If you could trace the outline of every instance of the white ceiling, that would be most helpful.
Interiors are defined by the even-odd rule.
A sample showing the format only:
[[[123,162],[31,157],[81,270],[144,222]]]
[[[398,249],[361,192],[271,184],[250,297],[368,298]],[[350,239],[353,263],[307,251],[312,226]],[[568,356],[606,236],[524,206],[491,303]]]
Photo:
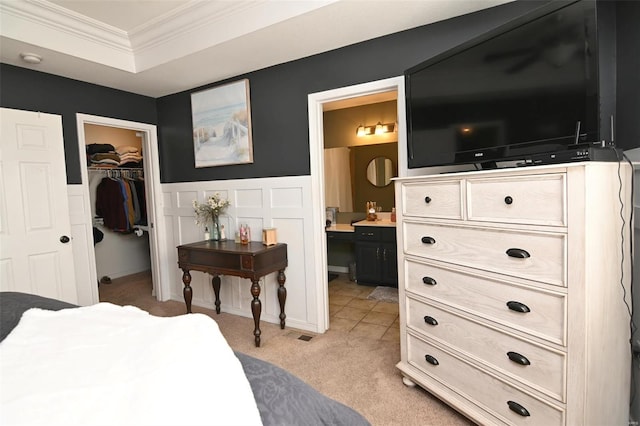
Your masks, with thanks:
[[[0,0],[0,61],[5,63],[153,97],[164,96],[260,69],[378,37],[498,5],[512,0],[176,0]],[[20,53],[36,53],[44,59],[37,65],[22,62]]]

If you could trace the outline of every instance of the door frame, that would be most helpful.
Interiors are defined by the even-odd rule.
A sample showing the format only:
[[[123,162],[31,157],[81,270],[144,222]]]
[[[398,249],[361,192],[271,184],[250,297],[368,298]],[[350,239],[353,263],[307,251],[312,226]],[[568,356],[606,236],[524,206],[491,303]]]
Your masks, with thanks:
[[[398,147],[398,171],[399,177],[404,177],[407,170],[399,165],[407,163],[406,130],[404,124],[406,120],[404,76],[400,76],[381,80],[309,94],[308,101],[310,160],[311,184],[312,192],[312,228],[314,232],[313,240],[319,242],[314,245],[319,252],[315,257],[315,274],[317,309],[317,323],[319,328],[324,328],[318,332],[325,332],[329,327],[328,267],[327,262],[327,247],[325,233],[324,164],[323,104],[336,101],[391,91],[397,91]]]
[[[85,202],[85,210],[88,215],[88,223],[92,223],[89,188],[88,168],[86,162],[86,141],[84,129],[85,124],[89,124],[126,129],[142,133],[142,150],[144,154],[143,170],[145,182],[145,191],[149,232],[150,254],[153,289],[156,300],[165,301],[170,298],[170,288],[167,280],[168,272],[163,269],[161,259],[168,259],[167,242],[164,221],[158,149],[157,127],[154,125],[85,114],[77,112],[76,117],[83,193]],[[89,266],[90,278],[95,285],[95,301],[99,300],[98,294],[96,262],[94,244],[89,248]]]

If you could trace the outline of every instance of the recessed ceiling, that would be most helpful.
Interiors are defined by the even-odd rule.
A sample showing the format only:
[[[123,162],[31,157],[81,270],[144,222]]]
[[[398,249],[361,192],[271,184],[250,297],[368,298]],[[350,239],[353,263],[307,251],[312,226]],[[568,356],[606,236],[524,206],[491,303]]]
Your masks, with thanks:
[[[404,30],[502,4],[513,0],[380,0],[372,1],[350,0],[273,0],[269,1],[227,0],[122,0],[112,1],[90,0],[0,0],[0,61],[5,63],[153,97],[158,97],[186,90],[249,72]],[[32,64],[21,61],[21,53],[32,53],[42,57],[42,63]]]

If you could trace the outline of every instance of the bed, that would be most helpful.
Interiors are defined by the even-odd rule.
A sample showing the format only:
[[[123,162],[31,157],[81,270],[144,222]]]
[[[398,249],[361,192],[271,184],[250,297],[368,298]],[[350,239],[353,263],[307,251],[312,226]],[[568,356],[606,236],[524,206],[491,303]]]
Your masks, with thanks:
[[[1,390],[0,423],[93,424],[182,424],[347,425],[369,425],[368,421],[354,410],[321,394],[293,375],[272,364],[232,350],[224,341],[208,350],[203,343],[218,325],[210,318],[198,313],[169,318],[154,317],[133,307],[123,307],[102,303],[89,307],[80,307],[57,300],[19,292],[0,292],[0,338]],[[90,328],[92,323],[98,324],[96,330],[115,329],[117,334],[125,335],[128,343],[114,351],[101,348],[91,353],[95,332]],[[177,341],[186,338],[182,332],[177,339],[171,330],[177,327],[203,329],[207,338],[194,341]],[[154,337],[153,345],[168,338],[167,345],[156,351],[148,351],[150,343],[142,341],[145,351],[140,349],[133,340],[143,340],[147,336],[154,336],[154,326],[162,331],[161,338]],[[81,330],[73,336],[74,356],[79,355],[81,360],[65,361],[68,353],[67,336],[57,337],[68,327]],[[170,386],[162,385],[154,358],[168,358],[173,366],[160,365],[161,371],[176,369],[173,378],[168,372]],[[104,370],[107,375],[97,386],[90,382],[94,370]],[[242,377],[228,376],[235,363],[239,364]],[[145,358],[132,356],[131,350],[159,355]],[[200,355],[216,357],[216,362],[202,362]],[[60,389],[58,385],[64,382],[72,383],[69,389]],[[120,378],[119,365],[129,376]],[[62,411],[61,418],[53,418],[52,412]],[[221,365],[226,351],[232,356]],[[99,406],[101,419],[92,415]],[[186,346],[198,349],[187,353],[183,352]],[[37,413],[23,418],[24,410]],[[129,328],[139,333],[133,339],[129,332]],[[88,363],[88,374],[79,364]],[[186,374],[197,363],[193,374]],[[87,360],[84,351],[94,357]],[[75,362],[70,366],[65,366],[64,362]],[[53,351],[53,357],[43,350]],[[87,409],[77,411],[78,405]],[[95,340],[101,344],[104,337]],[[152,401],[139,401],[143,397]]]

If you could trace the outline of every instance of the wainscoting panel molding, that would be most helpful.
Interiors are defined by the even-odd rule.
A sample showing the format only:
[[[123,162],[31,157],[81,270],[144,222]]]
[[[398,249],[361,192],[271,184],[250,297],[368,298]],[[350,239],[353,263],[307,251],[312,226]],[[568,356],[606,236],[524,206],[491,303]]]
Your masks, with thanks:
[[[263,228],[276,228],[277,241],[288,244],[288,266],[285,271],[287,294],[286,312],[288,326],[316,332],[320,330],[318,321],[314,264],[314,247],[312,221],[311,181],[309,176],[162,184],[164,207],[166,239],[172,247],[203,240],[203,227],[195,224],[195,217],[192,204],[194,199],[203,202],[210,195],[218,193],[232,203],[220,220],[227,238],[233,239],[240,224],[248,224],[251,229],[251,240],[261,241]],[[235,277],[222,276],[221,311],[251,318],[250,303],[252,299],[249,280]],[[261,279],[262,321],[279,324],[279,306],[277,296],[277,274],[273,273]],[[214,295],[209,274],[192,271],[193,305],[214,309]],[[169,270],[173,269],[170,296],[172,300],[184,301],[183,294],[182,272],[177,265],[177,250],[169,250],[170,258],[166,260]]]

